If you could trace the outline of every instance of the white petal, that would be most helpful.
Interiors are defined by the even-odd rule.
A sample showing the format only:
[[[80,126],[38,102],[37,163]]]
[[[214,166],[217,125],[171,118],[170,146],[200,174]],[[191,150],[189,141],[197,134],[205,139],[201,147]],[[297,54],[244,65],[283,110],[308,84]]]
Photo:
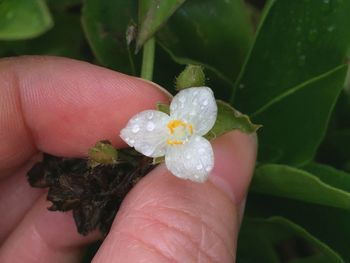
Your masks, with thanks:
[[[189,179],[196,182],[204,182],[207,178],[214,165],[214,156],[212,147],[209,141],[202,137],[194,135],[187,144],[181,145],[169,146],[165,158],[165,162],[168,169],[176,176],[183,179]]]
[[[194,129],[194,133],[198,135],[204,135],[212,128],[215,123],[217,115],[217,105],[211,89],[207,87],[197,87],[185,89],[179,92],[173,99],[170,106],[170,115],[171,119],[179,119],[184,121],[192,125]]]
[[[159,157],[165,154],[167,144],[166,143],[168,131],[167,126],[168,121],[169,123],[169,116],[163,112],[152,110],[147,110],[137,114],[130,119],[125,128],[121,130],[120,137],[130,146],[134,147],[138,151],[143,154],[150,157]]]

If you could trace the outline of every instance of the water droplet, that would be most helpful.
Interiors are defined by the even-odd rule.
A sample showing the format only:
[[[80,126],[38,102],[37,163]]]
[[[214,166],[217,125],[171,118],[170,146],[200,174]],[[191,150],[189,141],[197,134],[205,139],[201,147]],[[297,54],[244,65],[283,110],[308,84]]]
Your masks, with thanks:
[[[14,14],[12,13],[14,12],[10,11],[6,13],[6,18],[8,19],[12,19]]]
[[[196,167],[197,170],[201,170],[203,168],[202,164],[198,164]]]
[[[179,98],[179,101],[182,103],[184,103],[186,99],[185,100],[185,96],[184,98],[183,96]]]
[[[194,96],[198,95],[198,90],[194,90],[193,93]]]
[[[329,32],[333,32],[335,30],[335,26],[333,25],[328,27],[327,28],[328,33]]]
[[[139,120],[139,118],[137,117],[135,118],[133,118],[129,121],[132,123],[138,122]]]
[[[147,113],[147,118],[150,120],[153,118],[154,114],[151,110],[150,112]]]
[[[135,142],[135,140],[131,139],[130,138],[129,142],[132,146]]]
[[[203,102],[203,106],[204,104],[205,106],[209,104],[207,103],[209,103],[207,99],[206,98]]]
[[[147,156],[150,156],[153,152],[153,151],[149,144],[144,144],[140,146],[140,149],[143,154]]]
[[[147,131],[153,131],[155,127],[155,126],[154,122],[150,121],[149,121],[146,126]]]
[[[205,153],[205,149],[204,148],[200,148],[198,151],[199,154],[204,154]]]
[[[132,128],[132,132],[135,133],[137,133],[140,129],[139,125],[134,125]]]
[[[202,110],[204,110],[206,108],[203,104],[200,108]]]
[[[309,41],[315,41],[317,37],[318,34],[317,29],[311,29],[309,32],[308,37]]]
[[[210,172],[212,169],[212,167],[210,166],[208,166],[205,168],[206,172]]]
[[[195,142],[199,142],[200,141],[200,137],[196,137],[195,140]]]
[[[172,102],[170,107],[172,111],[173,110],[176,110],[177,108],[177,104],[174,102]]]
[[[190,160],[188,159],[191,159],[191,155],[190,154],[186,154],[185,158],[186,156],[186,159]]]
[[[300,55],[298,59],[298,64],[299,66],[303,66],[305,64],[306,56],[304,55]]]

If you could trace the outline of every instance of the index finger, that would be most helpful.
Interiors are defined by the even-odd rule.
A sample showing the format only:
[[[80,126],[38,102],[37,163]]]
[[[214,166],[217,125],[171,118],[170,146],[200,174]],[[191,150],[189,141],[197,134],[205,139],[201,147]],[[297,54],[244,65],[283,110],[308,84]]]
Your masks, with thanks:
[[[99,140],[107,139],[117,146],[123,145],[118,133],[130,117],[141,110],[154,108],[156,102],[165,102],[169,100],[169,96],[155,85],[145,81],[83,62],[54,57],[21,57],[23,58],[5,59],[0,61],[0,140],[2,144],[0,151],[0,172],[10,169],[24,162],[37,151],[43,151],[60,156],[78,156],[85,155],[89,147]]]

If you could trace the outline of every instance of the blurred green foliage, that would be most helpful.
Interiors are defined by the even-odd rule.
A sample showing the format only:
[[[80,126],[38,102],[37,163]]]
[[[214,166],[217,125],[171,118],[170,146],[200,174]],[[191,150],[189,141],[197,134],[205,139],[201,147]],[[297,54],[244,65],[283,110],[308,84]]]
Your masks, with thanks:
[[[176,0],[160,2],[155,0],[131,1],[117,0],[48,0],[18,1],[0,0],[0,57],[34,54],[62,56],[87,61],[125,73],[139,76],[144,63],[153,64],[153,80],[173,92],[175,79],[186,64],[202,65],[206,74],[206,84],[214,90],[216,97],[227,102],[263,126],[258,132],[260,145],[257,168],[248,197],[246,216],[240,234],[237,262],[248,263],[264,262],[275,263],[316,263],[350,262],[350,106],[349,89],[350,81],[348,66],[350,51],[350,0],[303,0],[293,1],[275,0],[267,1],[219,0]],[[143,56],[149,61],[144,61],[138,49],[151,38],[156,39],[155,56]]]

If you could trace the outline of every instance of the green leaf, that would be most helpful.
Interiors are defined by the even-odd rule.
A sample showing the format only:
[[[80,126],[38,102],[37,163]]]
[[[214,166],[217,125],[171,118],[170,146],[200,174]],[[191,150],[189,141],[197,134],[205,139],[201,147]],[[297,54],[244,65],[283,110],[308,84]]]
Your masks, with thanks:
[[[230,106],[229,104],[219,100],[217,100],[218,111],[217,118],[213,128],[211,129],[205,137],[209,140],[211,140],[227,132],[234,130],[239,130],[244,133],[250,134],[255,132],[262,126],[253,124],[250,120],[248,116],[241,113]]]
[[[253,192],[299,200],[306,202],[325,205],[350,210],[350,193],[326,183],[314,175],[305,171],[284,165],[267,164],[258,167],[252,181],[251,190]]]
[[[346,53],[350,43],[350,31],[347,27],[350,23],[350,1],[329,0],[325,1],[311,1],[307,0],[293,1],[274,0],[269,2],[264,13],[253,47],[247,59],[235,86],[236,94],[231,101],[237,108],[251,116],[253,121],[264,124],[264,129],[260,137],[263,151],[259,156],[267,159],[292,164],[299,165],[311,160],[320,141],[324,134],[327,123],[335,101],[344,82],[346,69],[338,66],[345,62]],[[274,149],[268,152],[279,152],[280,156],[275,155],[269,156],[264,149],[268,147]]]
[[[80,16],[68,13],[57,13],[59,14],[54,14],[55,24],[51,30],[36,38],[23,41],[4,41],[3,43],[7,45],[15,55],[50,55],[61,56],[84,60],[86,60],[84,46],[86,49],[86,44],[80,22]],[[67,30],[68,27],[71,30]],[[68,38],[71,41],[67,41]]]
[[[326,244],[343,258],[345,262],[350,262],[350,252],[349,248],[350,240],[350,230],[349,226],[350,218],[350,211],[334,208],[332,207],[313,204],[282,198],[278,198],[266,195],[250,194],[247,201],[246,214],[250,217],[264,217],[277,216],[275,215],[286,217],[302,227],[315,237]],[[323,262],[328,263],[328,261]]]
[[[134,40],[136,32],[137,10],[137,0],[132,0],[128,1],[118,0],[98,1],[100,0],[85,0],[82,13],[82,21],[84,30],[89,43],[99,63],[106,67],[112,68],[121,72],[133,75],[139,75],[140,67],[140,57],[133,55],[131,43]]]
[[[239,262],[252,263],[281,263],[286,262],[295,263],[299,262],[310,263],[344,263],[341,257],[329,247],[308,232],[300,226],[282,217],[271,217],[266,219],[252,218],[246,218],[243,222],[239,237],[237,257]],[[299,251],[302,245],[305,251]]]
[[[139,16],[140,20],[136,48],[140,49],[145,42],[156,33],[156,32],[169,18],[176,10],[178,8],[186,1],[184,0],[168,0],[164,1],[158,0],[139,0]]]
[[[213,72],[226,82],[231,83],[234,81],[243,63],[245,57],[249,49],[253,36],[253,32],[252,25],[248,17],[247,11],[245,6],[241,0],[233,0],[229,1],[221,0],[191,0],[184,3],[173,15],[165,25],[157,34],[158,43],[166,50],[177,63],[184,64],[192,64],[201,65]],[[229,94],[230,90],[225,94]]]
[[[314,174],[316,176],[323,182],[329,185],[350,193],[350,174],[346,172],[336,169],[334,167],[327,165],[313,162],[303,167],[303,169],[310,173]]]
[[[259,153],[262,161],[287,163],[293,165],[302,165],[309,162],[313,158],[318,147],[319,146],[327,128],[330,117],[336,101],[343,86],[346,70],[346,66],[340,66],[322,75],[301,84],[285,92],[272,100],[262,108],[250,115],[254,122],[262,123],[264,126],[259,138],[261,148]]]
[[[41,34],[50,29],[53,25],[53,21],[44,0],[30,0],[32,1],[24,0],[2,0],[0,3],[0,40],[17,40],[24,39],[33,38]]]

